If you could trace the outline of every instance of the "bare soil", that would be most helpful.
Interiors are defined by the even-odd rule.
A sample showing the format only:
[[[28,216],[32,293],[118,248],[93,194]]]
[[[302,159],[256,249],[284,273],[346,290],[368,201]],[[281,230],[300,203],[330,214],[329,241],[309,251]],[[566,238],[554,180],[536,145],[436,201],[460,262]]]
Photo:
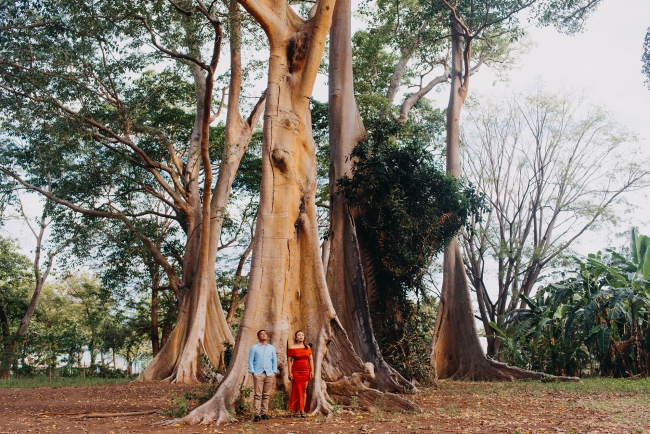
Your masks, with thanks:
[[[101,418],[86,418],[82,415],[60,413],[115,413],[153,410],[168,411],[175,408],[170,396],[182,396],[186,391],[201,392],[202,388],[164,383],[136,383],[81,387],[43,387],[31,389],[0,389],[0,433],[32,432],[103,433],[247,433],[365,433],[374,434],[427,432],[448,433],[650,433],[650,392],[643,381],[639,387],[611,387],[609,383],[592,386],[567,386],[537,383],[489,383],[443,382],[436,388],[423,388],[412,398],[422,407],[423,413],[361,412],[354,408],[341,409],[328,419],[321,416],[297,419],[283,411],[273,411],[271,420],[252,424],[250,417],[240,416],[239,421],[220,426],[162,426],[162,422],[170,420],[169,416],[155,414]]]

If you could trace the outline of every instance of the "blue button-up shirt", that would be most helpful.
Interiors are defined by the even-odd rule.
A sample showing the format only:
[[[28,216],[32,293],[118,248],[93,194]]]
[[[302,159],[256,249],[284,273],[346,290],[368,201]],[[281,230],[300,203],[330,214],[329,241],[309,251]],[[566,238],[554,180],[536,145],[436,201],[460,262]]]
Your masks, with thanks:
[[[277,357],[275,348],[270,344],[262,345],[260,342],[251,347],[248,358],[248,372],[257,375],[261,375],[264,371],[268,375],[276,374],[277,370]]]

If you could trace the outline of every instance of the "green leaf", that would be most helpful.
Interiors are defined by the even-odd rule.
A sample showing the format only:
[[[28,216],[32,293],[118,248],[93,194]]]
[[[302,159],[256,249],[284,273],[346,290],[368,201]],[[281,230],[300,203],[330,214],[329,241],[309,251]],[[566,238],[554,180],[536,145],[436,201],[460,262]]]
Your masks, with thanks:
[[[644,258],[642,269],[643,277],[646,280],[650,279],[650,249],[647,249],[645,253]]]
[[[643,266],[643,261],[647,250],[650,245],[650,237],[643,235],[639,235],[637,243],[637,261],[638,271],[642,271],[641,270]]]
[[[630,246],[632,253],[633,260],[634,264],[638,264],[640,262],[637,250],[637,239],[638,235],[636,230],[634,227],[631,231],[631,244]]]
[[[609,342],[611,338],[612,330],[604,324],[602,324],[592,328],[590,332],[590,337],[596,334],[596,339],[599,349],[602,353],[606,353],[609,346]]]
[[[519,296],[531,309],[533,309],[537,308],[537,305],[534,300],[527,296],[522,293],[520,293]]]

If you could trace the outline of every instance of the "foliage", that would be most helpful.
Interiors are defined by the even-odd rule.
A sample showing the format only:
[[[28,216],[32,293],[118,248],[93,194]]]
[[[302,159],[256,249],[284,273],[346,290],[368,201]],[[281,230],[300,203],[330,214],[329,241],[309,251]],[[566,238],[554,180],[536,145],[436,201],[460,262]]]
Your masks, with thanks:
[[[269,410],[285,410],[287,407],[287,397],[283,390],[279,390],[269,399]]]
[[[18,341],[12,341],[11,354],[5,354],[14,361],[12,370],[15,377],[37,377],[44,374],[50,377],[85,377],[120,378],[131,375],[131,369],[134,363],[147,354],[142,344],[146,334],[142,332],[143,326],[136,312],[116,302],[111,293],[105,290],[93,276],[82,273],[51,284],[45,284],[41,296],[41,301],[38,305],[27,333]],[[127,372],[110,365],[107,358],[119,356],[127,365]],[[90,355],[90,365],[81,362],[85,354]],[[12,322],[18,323],[23,313],[19,312]],[[25,292],[22,303],[27,304],[29,293]],[[14,299],[11,305],[20,305]],[[96,361],[99,354],[101,362]]]
[[[249,415],[253,413],[252,403],[248,399],[253,391],[253,387],[249,386],[245,386],[244,386],[243,382],[240,386],[240,391],[239,396],[237,400],[234,405],[235,407],[235,413],[238,415]]]
[[[19,247],[13,239],[0,237],[0,305],[3,315],[0,319],[2,323],[3,332],[2,336],[8,335],[10,329],[15,329],[22,318],[29,302],[29,290],[33,288],[33,276],[31,268],[32,266],[30,259],[24,255],[19,251]]]
[[[402,129],[393,123],[395,130],[375,130],[369,141],[358,143],[350,157],[354,159],[352,177],[345,176],[337,181],[338,193],[343,194],[352,206],[361,210],[360,224],[371,245],[370,251],[375,252],[375,259],[380,268],[382,289],[388,293],[405,295],[408,290],[421,291],[422,274],[432,259],[463,226],[472,216],[478,216],[484,207],[482,196],[475,193],[472,187],[446,175],[429,150],[410,138],[404,143],[398,142]]]
[[[649,376],[648,356],[650,345],[650,281],[643,274],[644,263],[638,259],[645,257],[649,238],[644,236],[636,236],[633,230],[633,242],[627,255],[608,248],[604,253],[590,254],[584,261],[576,259],[577,268],[570,277],[548,285],[538,291],[534,299],[520,295],[527,307],[515,310],[505,318],[505,330],[499,330],[506,344],[502,354],[508,362],[524,367],[559,375],[579,375],[588,370],[591,374],[618,377]]]
[[[185,417],[188,413],[188,399],[186,395],[182,396],[170,395],[170,399],[172,408],[162,414],[165,416],[174,417]]]
[[[437,307],[433,300],[420,301],[419,305],[409,301],[409,307],[403,310],[407,315],[400,324],[391,317],[385,316],[383,320],[374,324],[376,336],[384,358],[388,364],[409,380],[415,380],[423,385],[431,385],[435,379],[435,373],[430,362],[430,345],[432,336],[431,332],[435,325],[435,315]],[[399,340],[393,341],[386,337],[399,335]]]
[[[420,110],[425,120],[414,114],[405,125],[377,117],[368,129],[368,140],[357,144],[350,157],[354,159],[351,177],[345,176],[337,181],[338,193],[343,194],[352,207],[358,209],[357,232],[360,242],[371,257],[376,286],[369,301],[376,336],[384,358],[404,375],[425,383],[431,382],[431,374],[428,369],[428,335],[425,326],[433,328],[433,314],[411,300],[415,296],[425,305],[429,302],[423,277],[432,260],[467,222],[471,218],[479,218],[484,207],[483,198],[474,192],[473,187],[446,175],[431,149],[442,118],[440,112]]]
[[[25,337],[16,337],[14,333],[21,321],[29,303],[30,289],[33,289],[34,279],[29,258],[19,252],[19,248],[13,239],[0,237],[0,326],[1,330],[0,337],[0,374],[5,375],[9,371],[16,349]]]

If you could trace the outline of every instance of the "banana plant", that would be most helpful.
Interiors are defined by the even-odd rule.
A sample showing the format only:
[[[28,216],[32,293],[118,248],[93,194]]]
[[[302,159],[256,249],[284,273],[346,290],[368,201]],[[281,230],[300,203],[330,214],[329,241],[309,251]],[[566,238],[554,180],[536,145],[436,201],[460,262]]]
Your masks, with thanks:
[[[632,259],[637,268],[637,273],[641,274],[645,280],[650,280],[650,237],[638,234],[636,229],[634,227],[631,231],[631,245]]]
[[[503,327],[497,330],[506,344],[501,357],[509,362],[528,369],[536,369],[557,375],[579,375],[585,372],[610,376],[650,376],[650,276],[650,237],[639,235],[634,231],[629,255],[610,249],[590,255],[584,259],[575,258],[576,268],[566,278],[542,287],[533,298],[520,296],[526,307],[512,312],[504,318]]]

